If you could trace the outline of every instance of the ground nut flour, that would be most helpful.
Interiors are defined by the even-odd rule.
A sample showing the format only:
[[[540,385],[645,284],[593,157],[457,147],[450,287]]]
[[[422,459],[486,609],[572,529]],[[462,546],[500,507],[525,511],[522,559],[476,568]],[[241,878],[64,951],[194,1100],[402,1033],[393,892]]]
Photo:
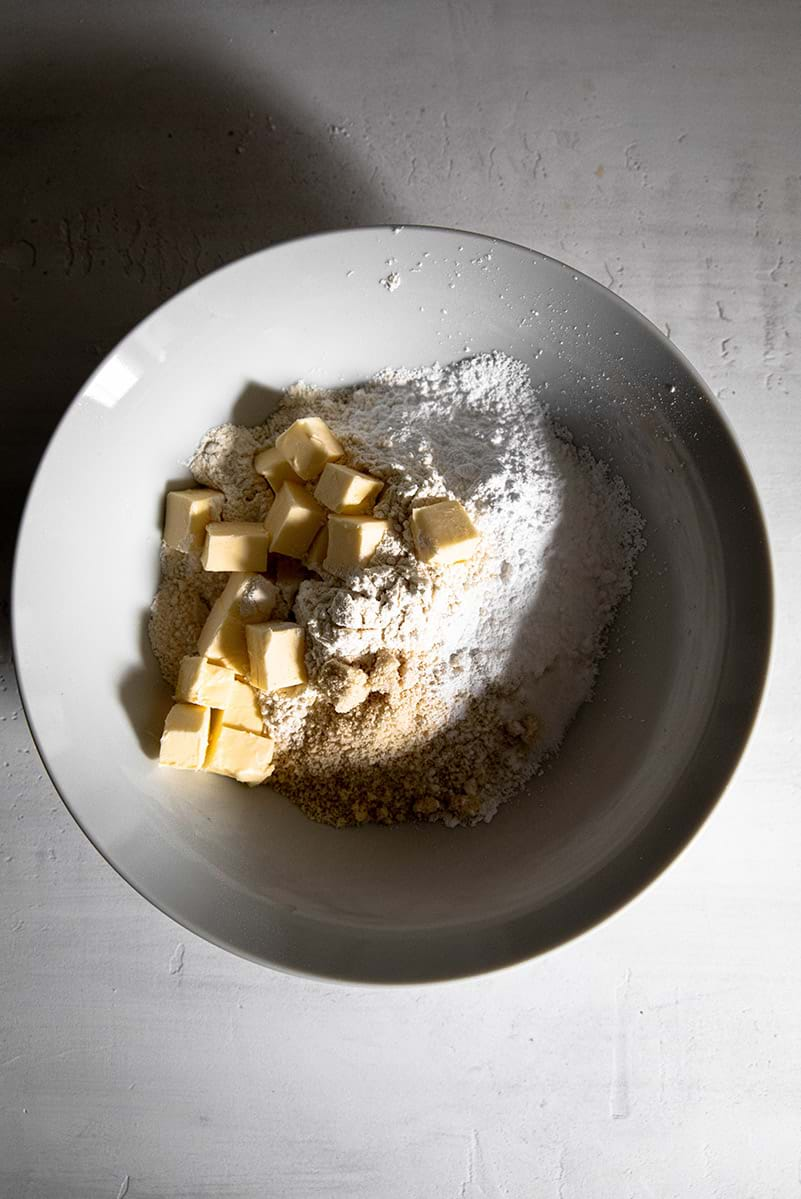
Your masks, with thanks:
[[[309,816],[335,825],[425,819],[454,824],[488,820],[558,746],[577,709],[591,694],[608,628],[617,606],[629,591],[644,526],[621,480],[555,428],[522,363],[496,352],[418,371],[388,370],[360,387],[323,392],[298,384],[267,423],[251,430],[222,425],[204,437],[191,463],[194,478],[225,493],[225,519],[258,520],[268,512],[273,494],[252,466],[253,455],[300,417],[320,416],[339,437],[351,465],[385,481],[375,512],[392,526],[371,563],[342,579],[319,571],[283,587],[278,620],[290,613],[305,629],[309,686],[299,693],[260,695],[266,730],[276,743],[272,784]],[[151,643],[169,682],[225,580],[163,551],[163,578],[150,621]],[[480,549],[469,561],[438,568],[417,560],[409,526],[411,508],[436,497],[460,500],[482,535]]]

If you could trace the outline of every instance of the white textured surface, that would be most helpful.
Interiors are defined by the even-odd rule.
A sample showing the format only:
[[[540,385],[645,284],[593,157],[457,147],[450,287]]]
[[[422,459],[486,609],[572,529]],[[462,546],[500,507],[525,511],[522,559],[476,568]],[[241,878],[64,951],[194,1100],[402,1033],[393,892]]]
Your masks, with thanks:
[[[42,773],[20,709],[4,626],[0,691],[0,1195],[2,1199],[329,1196],[562,1197],[787,1197],[801,1190],[800,908],[799,593],[798,485],[801,177],[798,164],[799,24],[794,3],[478,3],[425,4],[159,2],[142,6],[14,2],[0,16],[3,111],[11,133],[0,224],[0,377],[8,458],[2,482],[8,524],[53,423],[100,354],[159,300],[218,263],[287,235],[344,224],[415,221],[471,227],[537,246],[605,281],[665,328],[716,390],[752,465],[770,523],[779,592],[776,664],[763,715],[734,783],[706,828],[674,867],[637,902],[600,929],[546,958],[497,977],[426,990],[351,990],[287,979],[234,959],[179,930],[120,881],[81,836]]]

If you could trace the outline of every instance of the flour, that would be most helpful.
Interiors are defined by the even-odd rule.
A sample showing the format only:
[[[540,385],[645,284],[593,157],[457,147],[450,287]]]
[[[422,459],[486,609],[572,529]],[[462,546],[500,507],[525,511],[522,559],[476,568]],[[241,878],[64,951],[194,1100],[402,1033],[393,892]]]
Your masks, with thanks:
[[[383,645],[398,650],[439,648],[438,686],[451,701],[477,696],[490,682],[515,680],[520,699],[538,712],[546,749],[557,746],[577,705],[586,697],[595,674],[603,633],[616,606],[630,588],[632,567],[641,543],[642,520],[629,503],[624,485],[588,454],[557,435],[522,363],[494,353],[423,371],[388,371],[354,392],[314,393],[298,388],[276,421],[284,422],[312,408],[336,428],[354,465],[388,480],[375,514],[391,519],[400,537],[379,553],[377,563],[346,587],[316,583],[302,585],[296,609],[311,632],[311,654],[352,660]],[[412,550],[407,517],[413,504],[444,496],[461,500],[483,534],[482,557],[438,572],[418,563]]]
[[[259,521],[266,516],[272,501],[272,493],[267,483],[253,468],[253,458],[264,443],[257,438],[256,431],[242,426],[224,425],[210,431],[203,440],[193,456],[190,466],[195,480],[223,492],[224,500],[222,516],[224,520]]]
[[[161,582],[151,607],[148,630],[150,642],[164,678],[172,688],[176,682],[182,656],[195,654],[199,635],[211,606],[222,591],[228,579],[227,573],[203,571],[198,553],[181,553],[162,544],[160,557]]]
[[[252,456],[300,416],[321,416],[341,439],[348,463],[385,481],[374,515],[390,520],[391,530],[370,565],[341,580],[324,573],[303,580],[292,598],[292,614],[305,629],[310,685],[301,696],[261,696],[266,726],[277,743],[274,783],[313,817],[337,824],[372,819],[390,822],[415,816],[453,823],[490,819],[501,800],[514,793],[560,743],[577,709],[591,694],[610,619],[630,587],[643,524],[622,483],[589,454],[556,431],[522,364],[496,352],[418,371],[386,371],[358,388],[322,391],[296,385],[267,424],[248,430],[225,425],[206,436],[191,463],[195,478],[225,492],[227,519],[260,519],[272,498],[252,468]],[[481,550],[471,561],[437,569],[416,560],[408,521],[413,506],[441,498],[459,499],[482,534]],[[185,621],[189,616],[192,573],[181,581]]]

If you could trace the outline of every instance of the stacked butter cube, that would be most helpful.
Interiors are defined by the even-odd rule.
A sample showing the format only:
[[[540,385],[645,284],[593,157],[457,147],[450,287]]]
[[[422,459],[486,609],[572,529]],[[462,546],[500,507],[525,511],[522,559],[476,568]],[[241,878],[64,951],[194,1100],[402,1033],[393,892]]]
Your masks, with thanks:
[[[276,495],[264,522],[223,521],[223,494],[210,488],[195,488],[167,493],[164,542],[174,550],[199,553],[203,569],[231,574],[200,632],[196,655],[183,658],[173,706],[167,717],[161,741],[160,764],[181,768],[215,772],[252,784],[261,783],[272,771],[274,744],[265,731],[256,695],[306,686],[305,631],[294,622],[271,620],[278,598],[278,588],[265,576],[269,556],[275,555],[276,578],[303,566],[339,577],[370,562],[390,526],[371,514],[384,482],[343,463],[344,448],[321,418],[309,417],[295,421],[270,447],[255,455],[254,466]],[[454,500],[440,500],[412,510],[411,529],[417,557],[432,566],[443,566],[466,559],[474,552],[480,537],[462,506]]]
[[[180,666],[175,696],[177,701],[169,712],[161,741],[160,764],[187,769],[203,769],[253,784],[260,783],[271,773],[274,742],[265,735],[248,648],[247,629],[268,627],[278,594],[276,586],[261,574],[235,570],[211,610],[199,636],[197,655],[185,657]],[[284,665],[282,680],[288,686],[305,682],[305,665],[294,651]]]
[[[383,486],[382,482],[339,463],[344,449],[323,421],[313,417],[297,421],[270,448],[258,454],[253,465],[276,494],[265,522],[223,521],[223,494],[207,487],[168,492],[163,541],[173,550],[198,553],[205,570],[230,572],[228,582],[212,608],[200,634],[196,654],[182,659],[173,706],[165,722],[159,758],[161,765],[223,774],[250,784],[260,783],[271,774],[274,743],[265,733],[257,692],[286,692],[306,685],[304,630],[295,622],[272,620],[279,590],[266,576],[269,555],[274,555],[277,578],[292,576],[292,560],[339,574],[370,561],[388,525],[367,515]],[[341,525],[328,527],[335,516]]]
[[[304,559],[307,565],[339,576],[370,562],[389,526],[387,521],[374,518],[370,513],[383,487],[383,482],[341,463],[343,448],[322,420],[311,417],[297,421],[277,438],[275,448],[265,450],[256,456],[254,465],[276,492],[276,498],[265,523],[273,550]],[[317,480],[312,492],[303,486]]]

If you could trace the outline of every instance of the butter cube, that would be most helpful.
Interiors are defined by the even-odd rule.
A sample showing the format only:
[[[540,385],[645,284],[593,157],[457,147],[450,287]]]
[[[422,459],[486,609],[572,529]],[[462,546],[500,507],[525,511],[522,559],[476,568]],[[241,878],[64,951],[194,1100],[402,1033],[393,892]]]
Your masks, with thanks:
[[[276,440],[276,448],[300,477],[307,481],[317,477],[327,463],[342,458],[344,449],[324,421],[314,416],[297,420],[283,433]]]
[[[443,500],[430,505],[414,509],[411,514],[412,533],[417,557],[425,563],[442,566],[467,560],[476,552],[481,536],[459,501]]]
[[[257,574],[238,572],[232,574],[222,593],[212,607],[199,636],[198,651],[200,655],[230,668],[240,675],[246,675],[250,669],[245,634],[246,623],[268,620],[273,611],[278,598],[277,588],[268,580]]]
[[[247,625],[246,636],[250,662],[250,678],[255,686],[266,693],[306,683],[307,679],[305,663],[305,631],[296,624],[285,622],[267,622]]]
[[[302,483],[300,476],[296,473],[277,448],[273,447],[259,452],[254,459],[254,469],[266,479],[273,491],[277,494],[284,482]]]
[[[203,766],[210,734],[210,709],[190,703],[179,702],[174,704],[167,715],[161,740],[159,760],[160,764],[182,769],[197,770]]]
[[[199,552],[203,547],[206,527],[211,521],[220,521],[224,499],[222,492],[206,488],[192,488],[167,492],[163,540],[168,547],[186,553],[193,550]]]
[[[367,564],[373,556],[389,526],[389,521],[363,516],[332,515],[328,521],[329,545],[323,565],[324,569],[337,576]]]
[[[384,485],[382,481],[340,463],[327,463],[314,491],[315,498],[325,507],[338,514],[351,514],[370,512]]]
[[[215,712],[211,724],[211,733],[204,765],[204,770],[230,777],[247,784],[256,785],[264,781],[272,772],[272,761],[275,743],[268,737],[229,727],[223,723],[223,714]]]
[[[187,702],[221,710],[228,704],[235,679],[235,672],[227,667],[215,664],[200,656],[185,656],[180,664],[176,692],[176,699]]]
[[[262,571],[266,569],[268,553],[268,538],[262,522],[230,522],[210,522],[206,528],[206,537],[201,556],[201,563],[204,569],[210,571]]]
[[[264,724],[262,715],[258,705],[256,691],[248,683],[235,679],[229,699],[223,711],[223,722],[226,726],[260,734],[264,732]]]
[[[325,520],[325,512],[304,487],[286,481],[276,497],[264,523],[271,551],[295,558],[302,558],[308,549],[316,533]]]
[[[328,551],[329,536],[327,522],[315,536],[304,558],[306,566],[319,572]]]

